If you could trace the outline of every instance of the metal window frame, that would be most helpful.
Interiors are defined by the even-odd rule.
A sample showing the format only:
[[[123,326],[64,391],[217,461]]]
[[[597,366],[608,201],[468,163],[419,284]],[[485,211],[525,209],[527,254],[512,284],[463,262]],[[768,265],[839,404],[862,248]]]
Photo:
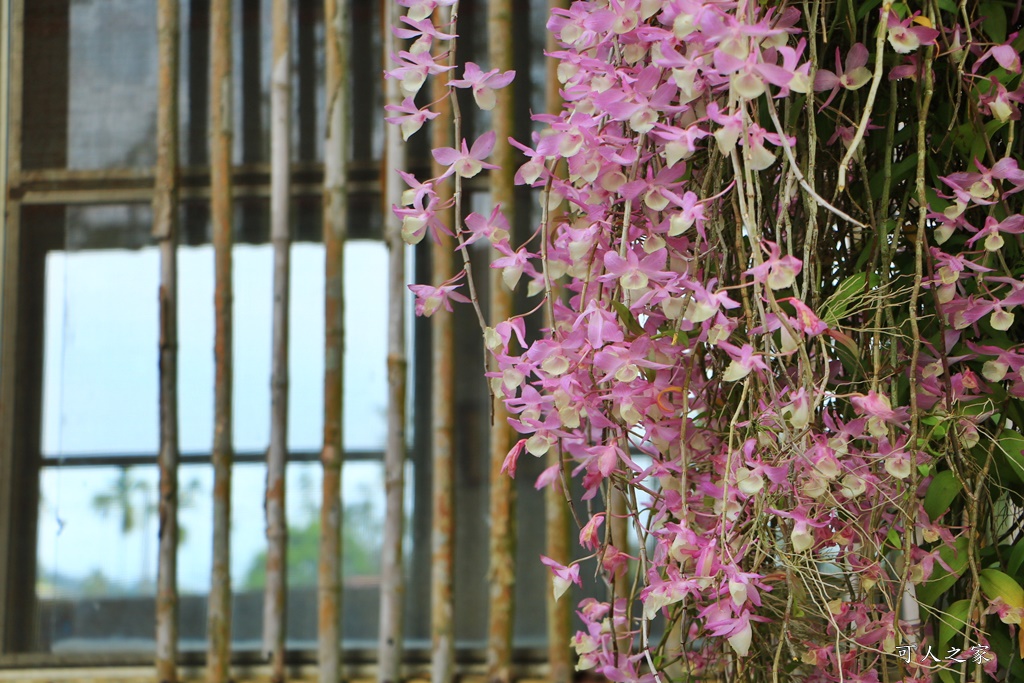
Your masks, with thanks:
[[[0,469],[0,681],[23,679],[19,671],[45,668],[48,680],[72,680],[88,676],[88,670],[104,666],[130,677],[139,675],[137,667],[144,667],[144,676],[151,675],[152,653],[29,653],[11,647],[12,635],[25,629],[24,615],[12,599],[12,567],[20,560],[13,540],[24,536],[25,509],[16,509],[14,491],[38,490],[41,467],[157,465],[157,453],[120,455],[99,454],[48,459],[36,452],[30,467],[18,462],[14,446],[16,402],[41,400],[42,384],[27,389],[19,385],[18,357],[20,268],[22,209],[30,206],[151,203],[155,177],[152,168],[85,170],[58,168],[22,170],[25,0],[0,1],[0,213],[4,218],[0,231]],[[269,163],[233,165],[233,199],[270,197],[270,167]],[[355,162],[348,165],[349,196],[380,201],[378,162]],[[292,197],[322,197],[323,163],[292,163]],[[180,201],[201,201],[209,198],[209,167],[183,167]],[[546,669],[546,649],[515,647],[512,654],[517,676],[541,675]],[[368,676],[375,670],[376,650],[345,648],[345,678]],[[458,647],[454,655],[458,675],[478,675],[485,672],[483,647]],[[430,647],[412,643],[403,656],[407,677],[430,674]],[[238,676],[258,675],[263,661],[257,652],[235,651],[231,658],[240,668]],[[297,670],[316,665],[316,650],[295,649],[288,652],[289,665]],[[205,663],[204,652],[181,653],[182,673]],[[346,451],[345,461],[380,459],[381,453],[374,451]],[[487,191],[488,177],[483,174],[465,184],[467,193]],[[317,460],[320,453],[295,452],[288,461],[305,462]],[[209,454],[183,454],[182,464],[209,462]],[[33,511],[29,538],[21,542],[34,552],[37,542]],[[263,453],[242,453],[235,458],[240,462],[263,462]],[[418,452],[410,459],[419,467],[427,464]],[[423,325],[417,325],[417,339],[423,336]],[[422,437],[421,429],[414,429],[418,442]],[[419,360],[423,349],[413,350]],[[427,369],[417,360],[420,373]]]

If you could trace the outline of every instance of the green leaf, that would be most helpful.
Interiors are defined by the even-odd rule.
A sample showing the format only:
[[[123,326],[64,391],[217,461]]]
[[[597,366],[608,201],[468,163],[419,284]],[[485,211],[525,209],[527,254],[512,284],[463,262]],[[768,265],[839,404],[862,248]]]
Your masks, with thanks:
[[[616,311],[621,322],[633,333],[639,335],[643,335],[643,330],[628,308],[621,302],[613,300],[612,304]]]
[[[863,272],[856,272],[840,282],[835,291],[821,306],[820,319],[831,327],[835,327],[846,315],[857,298],[862,295],[867,284],[873,287],[877,285],[877,275],[869,279],[867,274]]]
[[[1005,457],[1011,468],[1022,482],[1024,482],[1024,450],[1024,436],[1017,432],[1006,428],[1000,437],[998,451]]]
[[[856,14],[858,20],[864,19],[870,11],[881,3],[881,0],[869,0],[869,1],[861,3]]]
[[[956,4],[953,0],[939,0],[937,4],[940,10],[952,13],[958,13],[958,8]]]
[[[980,583],[982,589],[989,599],[1000,598],[1008,605],[1013,608],[1024,608],[1024,589],[1010,576],[996,569],[985,569],[980,572]]]
[[[993,41],[997,43],[1001,43],[1005,42],[1007,33],[1007,21],[1004,8],[997,2],[990,1],[980,3],[978,7],[978,15],[982,17],[982,25],[987,36]]]
[[[1024,540],[1018,540],[1014,546],[1007,563],[1007,570],[1010,575],[1018,575],[1019,570],[1024,562]]]
[[[945,470],[936,474],[929,486],[923,505],[932,522],[947,510],[962,488],[959,481],[950,470]]]
[[[961,632],[966,623],[971,600],[964,599],[953,603],[944,613],[940,613],[936,617],[939,621],[937,644],[940,652],[947,652],[947,646],[957,634]]]

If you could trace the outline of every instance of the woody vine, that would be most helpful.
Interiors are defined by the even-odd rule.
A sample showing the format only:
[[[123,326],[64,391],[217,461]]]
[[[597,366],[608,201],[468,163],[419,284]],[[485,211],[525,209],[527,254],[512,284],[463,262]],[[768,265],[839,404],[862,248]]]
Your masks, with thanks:
[[[655,0],[578,0],[549,18],[565,105],[558,115],[536,114],[533,140],[464,139],[455,115],[455,147],[433,149],[433,159],[447,169],[437,178],[414,178],[396,211],[409,244],[444,232],[456,238],[464,267],[449,281],[411,286],[422,316],[459,302],[475,307],[494,366],[489,385],[521,436],[504,463],[511,477],[520,458],[557,452],[564,466],[546,469],[536,486],[582,487],[582,500],[567,500],[579,527],[582,560],[566,566],[547,558],[557,595],[580,581],[581,566],[596,566],[606,594],[577,605],[584,627],[573,638],[579,669],[592,669],[615,681],[932,681],[1024,680],[1024,569],[1024,320],[1015,316],[1024,299],[1021,139],[1021,7],[1012,3],[939,0],[912,3]],[[407,139],[437,114],[419,93],[427,78],[452,71],[447,97],[457,113],[463,88],[484,111],[514,76],[469,63],[454,73],[458,0],[398,0],[407,12],[394,33],[406,43],[388,72],[408,98],[388,113]],[[495,145],[512,145],[525,155],[515,178],[542,195],[543,217],[526,243],[515,244],[500,206],[443,223],[441,211],[460,204],[463,181],[484,171]],[[523,315],[488,322],[479,304],[467,245],[482,239],[494,246],[505,287],[525,287],[547,323],[529,330]]]

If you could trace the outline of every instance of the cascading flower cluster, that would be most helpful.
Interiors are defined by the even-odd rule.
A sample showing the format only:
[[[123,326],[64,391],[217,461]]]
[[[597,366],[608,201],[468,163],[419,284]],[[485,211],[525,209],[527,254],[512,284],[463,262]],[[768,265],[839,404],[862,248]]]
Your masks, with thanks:
[[[580,543],[608,587],[605,600],[586,598],[578,607],[585,628],[573,637],[580,668],[592,668],[617,682],[728,674],[732,680],[768,680],[774,668],[795,681],[921,680],[999,671],[1024,612],[1024,594],[1016,577],[1024,558],[1017,534],[983,518],[1019,514],[1021,501],[998,486],[999,476],[1024,478],[1020,425],[1024,418],[1024,351],[1014,310],[1024,302],[1019,193],[1024,187],[1013,130],[1022,96],[1017,35],[996,40],[987,24],[960,25],[957,12],[919,14],[889,3],[867,12],[865,26],[824,41],[820,2],[795,6],[724,0],[579,0],[550,16],[565,106],[558,115],[534,115],[542,129],[529,146],[509,139],[526,157],[515,179],[541,191],[545,217],[528,241],[518,246],[500,208],[443,226],[436,188],[489,170],[494,133],[432,152],[446,172],[422,183],[406,175],[410,189],[396,210],[406,242],[417,243],[430,231],[454,233],[460,246],[487,239],[502,256],[492,262],[506,284],[541,300],[550,326],[529,340],[523,317],[491,322],[483,338],[498,367],[489,380],[521,436],[504,465],[514,477],[518,458],[556,451],[585,491],[581,514]],[[413,41],[390,72],[408,97],[390,119],[408,137],[436,114],[413,103],[426,77],[453,69],[433,44],[455,39],[456,26],[433,26],[431,12],[456,0],[399,0],[409,10],[398,36]],[[513,76],[468,64],[450,87],[470,89],[478,106],[488,110]],[[456,290],[471,273],[467,267],[447,283],[413,286],[421,315],[469,299]],[[558,595],[580,580],[580,562],[565,566],[547,558]],[[934,102],[935,79],[956,85],[962,103]],[[564,472],[557,465],[542,473],[537,487],[555,484]],[[964,125],[929,126],[929,118],[941,114]],[[980,146],[971,140],[974,125],[990,136]]]

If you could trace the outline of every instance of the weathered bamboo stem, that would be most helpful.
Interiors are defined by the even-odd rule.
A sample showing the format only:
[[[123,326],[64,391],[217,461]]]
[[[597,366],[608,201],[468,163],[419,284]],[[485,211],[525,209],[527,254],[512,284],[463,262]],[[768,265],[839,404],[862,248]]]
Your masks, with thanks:
[[[229,680],[231,644],[230,530],[231,525],[232,403],[232,232],[233,217],[231,189],[232,135],[232,0],[213,0],[211,4],[210,153],[211,175],[211,215],[215,265],[215,395],[213,459],[214,477],[213,508],[213,556],[208,619],[208,680],[212,683],[225,683]]]
[[[560,600],[555,599],[552,591],[546,591],[549,676],[551,683],[569,683],[572,679],[573,667],[570,649],[572,602],[567,594]],[[564,565],[568,565],[571,558],[569,511],[566,504],[566,495],[561,486],[561,481],[545,488],[546,538],[547,555]],[[557,72],[558,61],[551,59],[547,61],[546,106],[548,113],[557,114],[561,109],[563,102]],[[557,449],[551,449],[548,454],[548,464],[562,466],[561,455]],[[555,34],[548,32],[547,37],[547,51],[553,52],[559,49]],[[549,9],[564,9],[568,7],[568,0],[549,0]],[[549,328],[553,327],[553,321],[548,318],[545,323]],[[561,479],[566,482],[568,476]]]
[[[156,609],[156,678],[161,683],[176,683],[178,643],[177,547],[178,537],[178,464],[179,456],[177,400],[177,293],[178,131],[178,79],[179,9],[177,0],[160,0],[158,7],[158,62],[157,155],[153,201],[153,234],[160,247],[159,331],[160,415],[159,489],[159,546]]]
[[[432,500],[431,630],[433,655],[431,671],[432,683],[452,683],[454,679],[454,541],[455,537],[453,423],[454,394],[453,353],[454,349],[453,318],[447,311],[439,310],[432,317]],[[449,75],[445,73],[434,76],[431,100],[438,102],[434,109],[439,115],[432,123],[432,148],[454,146],[450,107],[447,95]],[[453,274],[453,243],[443,235],[441,242],[432,246],[432,280],[436,283],[447,281]],[[437,26],[446,26],[451,17],[446,8],[437,8],[435,16]],[[444,204],[451,196],[451,185],[445,182],[438,190],[439,200]],[[439,218],[446,225],[454,225],[454,209],[442,212]],[[446,169],[434,161],[431,170],[432,177],[439,177]]]
[[[291,132],[290,128],[291,96],[290,30],[291,0],[273,0],[273,55],[271,77],[271,234],[274,254],[274,280],[270,442],[267,457],[266,497],[265,501],[267,546],[264,602],[263,647],[271,662],[272,682],[281,683],[285,680],[285,662],[287,579],[286,477],[289,375],[288,367],[290,247],[290,186]]]
[[[509,683],[511,679],[511,659],[514,618],[515,558],[516,541],[514,481],[500,470],[512,442],[512,433],[503,401],[496,397],[494,404],[489,446],[490,464],[490,585],[488,642],[486,655],[488,680],[492,683]],[[511,148],[505,141],[514,134],[513,85],[499,92],[492,120],[499,144],[495,147],[493,162],[501,168],[490,172],[491,202],[500,205],[513,231],[516,224],[514,213],[514,180],[515,164]],[[504,72],[513,68],[513,17],[511,0],[491,0],[487,3],[490,68]],[[512,316],[512,294],[503,283],[500,269],[491,269],[489,313],[492,326]],[[492,250],[494,259],[499,253]]]
[[[384,464],[386,509],[381,554],[381,584],[378,653],[378,680],[382,683],[395,683],[399,681],[402,655],[404,583],[402,555],[404,516],[403,503],[406,448],[405,421],[406,382],[405,331],[405,245],[400,234],[401,225],[390,208],[401,203],[402,182],[395,169],[404,169],[404,148],[399,129],[393,125],[385,128],[385,156],[383,174],[384,196],[384,228],[389,250],[388,289],[388,353],[387,357],[388,397],[387,436]],[[397,4],[391,0],[382,0],[384,61],[389,64],[391,54],[397,51],[391,27],[397,25]],[[397,79],[386,79],[385,84],[385,100],[387,104],[399,105],[402,98]]]
[[[324,152],[323,237],[325,249],[325,345],[323,450],[321,458],[323,471],[318,574],[318,647],[319,679],[321,683],[338,683],[341,675],[341,637],[340,622],[341,600],[341,474],[343,459],[342,423],[343,407],[344,328],[344,246],[347,232],[348,200],[346,168],[349,152],[350,99],[348,83],[348,3],[343,0],[324,0],[326,106],[327,116]]]

